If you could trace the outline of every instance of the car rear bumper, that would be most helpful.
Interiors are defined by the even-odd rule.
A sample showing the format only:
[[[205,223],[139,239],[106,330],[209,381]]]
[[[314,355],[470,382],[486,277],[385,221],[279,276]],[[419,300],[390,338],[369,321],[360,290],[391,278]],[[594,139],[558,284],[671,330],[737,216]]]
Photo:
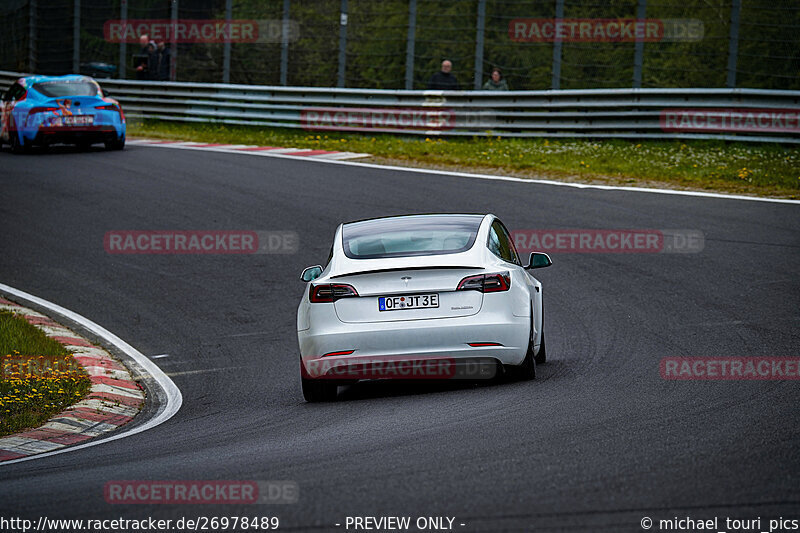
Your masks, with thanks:
[[[124,133],[119,131],[113,126],[93,126],[95,127],[73,128],[68,129],[62,128],[40,128],[33,140],[33,144],[39,144],[78,143],[82,142],[95,143],[110,141],[119,140]]]
[[[530,324],[530,317],[516,317],[511,312],[489,313],[484,309],[475,316],[439,319],[364,323],[342,323],[337,320],[314,321],[315,326],[298,332],[301,357],[306,361],[321,359],[343,361],[356,361],[360,358],[411,360],[431,358],[463,359],[478,358],[489,358],[504,364],[521,364],[527,350]],[[325,355],[351,350],[351,355]]]
[[[306,379],[324,379],[342,382],[381,379],[432,380],[469,380],[474,381],[491,379],[498,375],[501,362],[493,357],[453,357],[441,355],[431,356],[396,356],[374,357],[367,356],[302,358],[301,376]]]

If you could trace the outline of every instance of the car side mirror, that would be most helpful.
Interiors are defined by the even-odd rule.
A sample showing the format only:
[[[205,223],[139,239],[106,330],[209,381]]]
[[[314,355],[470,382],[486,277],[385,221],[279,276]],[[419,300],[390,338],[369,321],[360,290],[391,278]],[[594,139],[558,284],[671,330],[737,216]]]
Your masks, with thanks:
[[[309,282],[318,278],[322,274],[323,270],[320,265],[316,265],[305,268],[302,273],[300,279],[305,282]]]
[[[543,268],[551,266],[553,264],[548,254],[541,252],[531,252],[529,258],[529,264],[524,268],[529,269]]]

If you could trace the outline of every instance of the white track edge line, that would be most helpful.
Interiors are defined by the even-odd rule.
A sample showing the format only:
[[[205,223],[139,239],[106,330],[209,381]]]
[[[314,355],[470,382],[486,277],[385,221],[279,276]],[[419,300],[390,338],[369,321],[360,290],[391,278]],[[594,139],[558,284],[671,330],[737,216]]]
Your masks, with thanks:
[[[540,179],[531,179],[508,176],[499,176],[484,174],[387,165],[353,161],[317,158],[312,157],[256,151],[230,150],[219,147],[211,149],[181,145],[161,144],[149,144],[142,142],[134,146],[148,147],[211,151],[221,153],[245,154],[250,155],[319,162],[329,164],[336,164],[378,169],[421,173],[479,179],[484,179],[569,187],[581,189],[616,190],[623,191],[675,195],[722,199],[755,201],[775,203],[794,204],[800,205],[800,200],[759,197],[695,191],[623,186],[574,183]]]
[[[28,301],[62,315],[80,325],[103,340],[126,354],[142,367],[156,382],[162,389],[166,397],[155,416],[141,425],[127,431],[74,446],[70,446],[60,449],[1,462],[0,467],[7,465],[79,450],[134,435],[155,427],[168,420],[177,413],[182,404],[182,394],[176,384],[154,363],[143,354],[117,336],[96,323],[78,314],[63,307],[10,286],[0,283],[0,290]]]

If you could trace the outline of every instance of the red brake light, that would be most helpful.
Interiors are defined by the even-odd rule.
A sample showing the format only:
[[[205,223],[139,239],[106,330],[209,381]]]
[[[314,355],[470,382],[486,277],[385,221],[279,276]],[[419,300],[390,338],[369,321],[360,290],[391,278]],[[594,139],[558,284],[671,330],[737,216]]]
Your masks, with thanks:
[[[343,351],[339,351],[327,353],[323,355],[323,357],[334,356],[350,355],[350,354],[354,353],[355,350],[347,350]]]
[[[483,292],[500,292],[510,290],[511,280],[509,272],[503,272],[505,273],[489,274],[485,276]]]
[[[510,290],[511,280],[509,272],[499,273],[470,276],[464,278],[458,285],[456,290],[477,290],[484,293],[493,292],[500,292]]]
[[[38,113],[57,111],[61,108],[57,107],[45,107],[39,106],[41,107],[34,107],[29,111],[28,116]]]
[[[120,106],[116,104],[106,104],[108,105],[104,105],[96,106],[95,109],[104,110],[110,110],[119,112],[120,116],[123,121],[125,120],[125,117],[123,112],[121,106]]]
[[[317,286],[312,285],[309,293],[311,302],[316,303],[333,302],[341,298],[358,296],[358,294],[354,288],[350,285],[344,284],[322,284]]]
[[[500,343],[494,342],[475,342],[471,343],[467,343],[469,346],[474,347],[485,347],[504,346]]]

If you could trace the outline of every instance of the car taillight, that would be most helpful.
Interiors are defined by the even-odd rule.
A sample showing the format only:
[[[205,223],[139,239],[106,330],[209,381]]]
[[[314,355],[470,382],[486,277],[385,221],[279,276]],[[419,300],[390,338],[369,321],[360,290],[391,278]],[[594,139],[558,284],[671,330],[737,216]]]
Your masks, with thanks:
[[[119,112],[121,119],[123,120],[125,119],[124,114],[121,107],[115,104],[108,104],[106,105],[96,106],[95,109],[104,110],[110,110]]]
[[[470,276],[464,278],[458,285],[456,290],[477,290],[484,293],[506,291],[510,289],[511,281],[509,272]]]
[[[38,107],[34,107],[29,111],[28,116],[30,116],[37,113],[41,113],[57,111],[61,108],[57,107],[46,107],[40,106]]]
[[[356,297],[359,295],[351,285],[343,284],[320,284],[322,285],[311,286],[310,293],[310,301],[313,303],[333,302],[341,298],[350,297]]]
[[[57,107],[50,107],[40,106],[38,107],[34,107],[30,109],[27,116],[25,120],[29,124],[35,119],[35,115],[42,113],[48,113],[57,111],[61,108]]]

